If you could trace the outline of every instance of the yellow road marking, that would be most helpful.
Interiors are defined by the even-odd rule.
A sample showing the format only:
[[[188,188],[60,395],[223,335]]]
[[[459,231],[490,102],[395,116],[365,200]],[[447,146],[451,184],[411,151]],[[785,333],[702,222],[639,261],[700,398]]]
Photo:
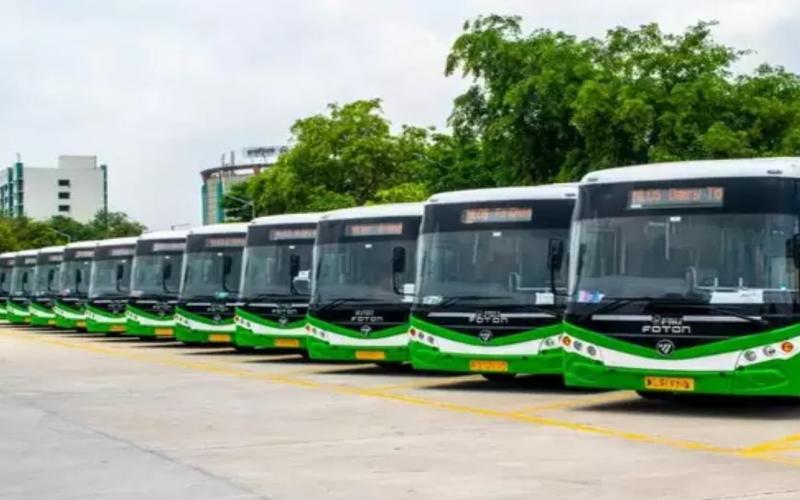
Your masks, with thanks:
[[[784,451],[789,451],[800,450],[800,434],[791,434],[775,440],[772,440],[756,444],[741,450],[742,453],[750,455],[754,455],[779,452]]]
[[[800,459],[771,455],[767,453],[754,453],[748,449],[718,446],[703,442],[639,433],[511,411],[504,411],[394,393],[386,391],[316,382],[290,376],[259,372],[235,368],[235,364],[185,360],[176,356],[144,354],[126,349],[124,345],[117,348],[100,346],[90,341],[78,341],[57,339],[41,336],[16,335],[6,330],[1,332],[4,336],[102,354],[140,362],[152,363],[241,378],[271,381],[277,383],[397,402],[458,413],[566,430],[597,436],[617,438],[634,442],[653,444],[678,449],[690,450],[776,463],[800,467]]]
[[[549,403],[524,407],[516,411],[517,413],[530,414],[539,414],[546,411],[554,411],[575,408],[597,404],[609,403],[639,399],[633,391],[620,391],[594,396],[587,396],[580,398],[570,398],[565,400]]]

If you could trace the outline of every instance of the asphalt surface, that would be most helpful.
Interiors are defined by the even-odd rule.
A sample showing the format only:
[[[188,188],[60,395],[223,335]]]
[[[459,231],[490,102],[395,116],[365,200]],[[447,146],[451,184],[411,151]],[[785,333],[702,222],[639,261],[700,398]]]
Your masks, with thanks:
[[[564,388],[557,379],[524,379],[509,385],[490,384],[476,375],[422,374],[401,370],[389,371],[366,364],[348,365],[307,362],[296,355],[238,354],[227,348],[191,348],[168,342],[151,342],[49,330],[0,326],[0,499],[98,499],[102,498],[203,499],[307,498],[564,499],[800,499],[800,404],[789,400],[684,398],[665,401],[644,400],[629,392],[587,392]]]

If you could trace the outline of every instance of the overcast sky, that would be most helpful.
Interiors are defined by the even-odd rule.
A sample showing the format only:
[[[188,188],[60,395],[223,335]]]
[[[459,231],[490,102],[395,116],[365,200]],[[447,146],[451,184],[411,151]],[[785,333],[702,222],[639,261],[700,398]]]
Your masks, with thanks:
[[[800,73],[799,37],[800,3],[795,0],[545,0],[292,0],[217,1],[133,0],[0,0],[0,167],[12,164],[18,151],[28,165],[55,165],[58,154],[94,154],[109,167],[110,209],[124,211],[156,230],[176,223],[200,223],[200,170],[218,164],[221,153],[245,147],[286,143],[290,125],[298,118],[323,111],[327,102],[382,97],[387,117],[393,122],[444,127],[454,98],[467,83],[442,75],[446,53],[467,18],[489,13],[522,15],[527,29],[542,27],[588,36],[601,36],[607,28],[618,25],[632,26],[656,20],[669,30],[680,30],[700,19],[720,21],[716,38],[725,43],[756,51],[740,65],[745,70],[765,60]]]

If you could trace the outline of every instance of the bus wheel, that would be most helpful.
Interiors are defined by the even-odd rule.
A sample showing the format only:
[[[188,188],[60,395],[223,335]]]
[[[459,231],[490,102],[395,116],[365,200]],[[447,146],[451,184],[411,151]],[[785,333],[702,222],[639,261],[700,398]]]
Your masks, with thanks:
[[[645,391],[636,391],[637,395],[643,399],[652,400],[663,400],[670,399],[674,394],[667,392]]]
[[[406,366],[402,363],[392,362],[375,362],[375,365],[387,371],[394,371],[398,372],[406,370]]]
[[[482,373],[481,375],[487,380],[491,382],[500,384],[504,383],[508,383],[515,379],[516,374],[512,373]]]
[[[243,346],[235,345],[234,348],[237,352],[242,353],[252,353],[256,350],[254,347],[248,346]]]

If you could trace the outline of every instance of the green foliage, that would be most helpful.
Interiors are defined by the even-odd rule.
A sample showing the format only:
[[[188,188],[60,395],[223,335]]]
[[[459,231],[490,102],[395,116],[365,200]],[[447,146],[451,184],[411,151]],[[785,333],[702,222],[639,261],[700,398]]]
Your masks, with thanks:
[[[68,234],[70,241],[95,240],[127,236],[135,236],[144,232],[145,226],[129,219],[125,213],[99,211],[89,223],[84,224],[67,217],[55,216],[46,221],[37,221],[24,217],[0,217],[0,251],[14,251],[66,244]]]
[[[732,76],[732,66],[745,52],[715,43],[712,34],[713,23],[700,22],[680,34],[664,34],[655,23],[632,30],[620,27],[608,31],[604,39],[580,39],[563,33],[539,30],[523,35],[518,17],[486,16],[465,25],[464,33],[456,40],[447,61],[446,74],[458,72],[474,80],[470,88],[457,99],[450,120],[456,135],[468,134],[481,139],[483,165],[496,165],[497,178],[509,183],[538,183],[574,179],[593,169],[656,161],[798,154],[800,85],[797,75],[765,65],[750,75]]]
[[[358,101],[343,105],[330,104],[326,113],[298,120],[292,128],[293,144],[275,166],[230,191],[234,196],[254,201],[258,212],[268,214],[329,209],[375,203],[423,200],[432,193],[473,188],[576,180],[592,169],[660,161],[786,155],[800,153],[800,77],[779,67],[764,65],[747,75],[734,75],[732,67],[746,52],[717,43],[713,38],[714,23],[700,22],[677,34],[665,33],[654,23],[634,29],[616,27],[600,38],[581,39],[565,33],[539,29],[524,34],[520,18],[489,15],[467,22],[448,55],[445,66],[445,75],[459,74],[472,80],[467,90],[455,99],[449,121],[453,134],[444,134],[431,129],[404,126],[395,134],[382,114],[379,100]],[[226,199],[232,218],[249,219],[241,203]]]

